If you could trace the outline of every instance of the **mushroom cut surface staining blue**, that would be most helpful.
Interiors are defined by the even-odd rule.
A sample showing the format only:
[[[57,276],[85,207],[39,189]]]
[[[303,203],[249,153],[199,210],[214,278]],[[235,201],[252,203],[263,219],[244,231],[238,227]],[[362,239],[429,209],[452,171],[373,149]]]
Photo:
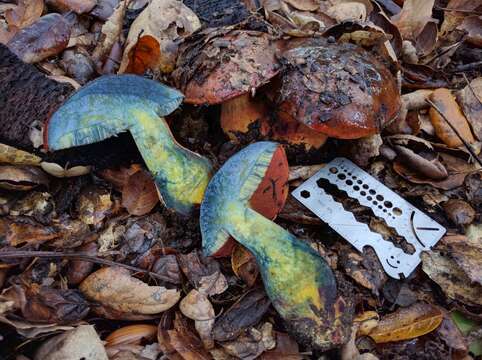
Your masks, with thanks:
[[[184,99],[182,93],[158,82],[133,75],[104,76],[84,86],[63,104],[53,115],[46,126],[47,142],[49,150],[57,150],[86,145],[101,141],[126,131],[131,133],[146,164],[154,178],[161,198],[166,206],[187,215],[195,205],[200,203],[211,175],[211,164],[207,159],[183,147],[176,142],[164,118],[178,108]]]

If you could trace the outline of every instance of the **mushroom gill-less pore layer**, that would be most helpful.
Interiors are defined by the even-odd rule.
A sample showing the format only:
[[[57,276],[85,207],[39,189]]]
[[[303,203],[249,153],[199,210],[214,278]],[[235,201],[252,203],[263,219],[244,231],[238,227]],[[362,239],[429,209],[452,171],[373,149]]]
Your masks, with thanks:
[[[283,112],[313,129],[332,137],[346,139],[352,139],[367,136],[380,132],[384,125],[392,120],[397,116],[401,104],[399,91],[395,79],[386,66],[365,50],[352,44],[329,44],[319,47],[301,47],[292,49],[284,53],[281,60],[285,67],[282,77],[282,83],[278,100],[278,112]]]

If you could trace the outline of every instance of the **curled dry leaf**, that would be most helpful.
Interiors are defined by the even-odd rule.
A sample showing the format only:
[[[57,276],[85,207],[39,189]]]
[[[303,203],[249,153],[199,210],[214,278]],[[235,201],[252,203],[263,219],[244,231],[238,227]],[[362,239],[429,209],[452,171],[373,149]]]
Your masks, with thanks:
[[[33,166],[21,165],[23,166],[2,165],[4,166],[0,166],[0,188],[11,190],[20,190],[24,191],[29,190],[40,185],[46,186],[49,184],[49,180],[45,173],[40,168]]]
[[[232,306],[228,311],[218,318],[213,329],[213,336],[216,341],[228,341],[233,340],[241,334],[246,329],[258,323],[269,308],[271,302],[262,289],[256,289],[247,293]]]
[[[24,28],[14,35],[7,44],[10,50],[26,63],[35,63],[45,59],[51,56],[56,55],[66,48],[71,34],[71,26],[67,20],[61,15],[55,13],[51,13],[40,18],[30,26]]]
[[[16,31],[32,24],[41,16],[44,8],[43,0],[19,0],[16,7],[9,9],[5,12],[5,17],[8,23],[10,30],[12,27]]]
[[[136,324],[122,327],[116,330],[109,334],[105,340],[105,346],[110,347],[122,344],[140,344],[141,340],[145,339],[151,341],[156,337],[157,333],[157,326],[149,324]]]
[[[142,166],[139,164],[133,164],[128,167],[122,167],[118,169],[105,169],[100,171],[99,174],[102,178],[113,185],[117,190],[121,191],[127,182],[130,176],[142,169]]]
[[[426,334],[436,329],[442,321],[443,317],[442,311],[434,305],[423,303],[417,303],[407,308],[400,308],[395,312],[383,317],[376,327],[368,334],[375,342],[380,343],[405,340],[415,338]]]
[[[458,266],[457,263],[450,258],[439,251],[430,251],[432,252],[422,253],[422,269],[433,281],[437,283],[445,294],[451,298],[470,305],[482,305],[482,299],[480,295],[482,292],[482,285],[472,282],[463,269]]]
[[[47,5],[51,6],[57,10],[62,12],[73,11],[78,14],[82,14],[90,12],[94,7],[97,3],[97,0],[46,0]]]
[[[214,341],[211,332],[214,324],[215,314],[213,306],[205,294],[193,289],[180,301],[179,307],[182,313],[187,317],[194,320],[196,329],[206,349],[210,349],[214,347]]]
[[[181,2],[176,0],[153,0],[142,12],[131,25],[127,39],[122,60],[120,66],[119,73],[131,73],[142,74],[148,69],[155,70],[159,70],[165,73],[173,72],[177,56],[178,41],[183,37],[191,34],[201,27],[201,24],[195,13]]]
[[[406,147],[398,145],[393,145],[393,147],[397,153],[396,161],[400,162],[422,175],[428,177],[429,179],[440,180],[446,179],[448,175],[447,171],[441,162],[437,158],[437,154],[432,151],[415,152],[415,151]]]
[[[259,269],[256,263],[255,257],[245,248],[241,244],[236,244],[233,250],[231,258],[231,263],[233,271],[236,275],[238,277],[244,281],[249,287],[253,286],[259,273]]]
[[[129,271],[123,268],[113,267],[106,267],[95,272],[88,277],[80,284],[79,288],[88,299],[99,302],[103,305],[107,306],[114,310],[126,313],[139,314],[157,314],[170,308],[176,304],[180,297],[180,293],[175,289],[169,289],[159,286],[150,286],[143,282],[131,276]]]
[[[404,39],[412,40],[416,40],[419,34],[421,33],[428,22],[434,20],[432,17],[432,11],[435,0],[417,1],[419,0],[404,0],[401,12],[392,17],[392,21],[398,28]]]
[[[37,165],[41,163],[41,158],[35,155],[30,153],[5,144],[0,144],[0,163],[3,163],[17,165]]]
[[[475,135],[479,141],[482,141],[482,76],[472,80],[469,85],[468,85],[457,93],[457,98],[458,102],[462,108],[467,120],[470,124]]]
[[[460,108],[455,98],[448,89],[438,88],[430,96],[431,101],[437,106],[451,124],[457,131],[464,140],[470,144],[475,142],[474,138],[466,118],[462,113]],[[430,110],[430,119],[434,127],[437,137],[441,139],[447,146],[455,148],[463,145],[463,143],[444,118],[439,113],[433,106]]]
[[[149,213],[156,205],[159,201],[157,190],[154,181],[149,173],[144,170],[140,170],[131,175],[127,180],[122,189],[122,206],[126,208],[129,214],[140,216]]]
[[[48,340],[39,347],[35,355],[34,360],[76,360],[80,359],[99,360],[108,360],[108,357],[104,347],[97,333],[92,325],[81,325],[74,329],[67,331]]]

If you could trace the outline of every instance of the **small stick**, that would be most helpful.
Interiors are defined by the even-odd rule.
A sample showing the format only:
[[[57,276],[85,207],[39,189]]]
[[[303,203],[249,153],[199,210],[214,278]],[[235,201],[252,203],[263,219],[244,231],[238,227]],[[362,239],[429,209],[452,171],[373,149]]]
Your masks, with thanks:
[[[482,166],[482,162],[475,153],[471,147],[467,142],[460,134],[458,131],[451,123],[445,115],[436,104],[434,104],[431,100],[427,99],[426,98],[426,102],[432,106],[440,115],[447,123],[457,136],[462,142],[469,152],[474,159]]]
[[[78,260],[82,260],[104,265],[121,267],[137,272],[147,274],[151,277],[162,280],[166,280],[162,276],[144,269],[132,266],[109,260],[104,259],[81,252],[77,253],[69,253],[50,251],[9,251],[7,252],[0,252],[0,259],[21,258],[33,257],[44,258],[69,258]]]

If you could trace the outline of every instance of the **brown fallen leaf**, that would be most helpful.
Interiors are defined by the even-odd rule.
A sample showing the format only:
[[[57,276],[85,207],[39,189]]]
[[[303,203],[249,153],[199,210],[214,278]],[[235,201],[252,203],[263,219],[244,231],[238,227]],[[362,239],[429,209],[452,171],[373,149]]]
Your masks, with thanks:
[[[268,309],[271,303],[265,292],[261,289],[257,289],[248,292],[229,309],[217,319],[213,331],[213,336],[216,341],[228,341],[233,340],[241,334],[246,329],[257,324],[261,319]]]
[[[73,11],[78,14],[82,14],[90,12],[94,7],[97,3],[97,0],[46,0],[46,4],[52,7],[61,12]]]
[[[214,347],[214,342],[211,334],[215,319],[215,313],[212,305],[206,295],[194,289],[192,289],[181,301],[179,305],[180,311],[187,317],[195,321],[195,328],[199,335],[204,345],[204,348],[209,350]]]
[[[467,143],[471,144],[476,141],[473,136],[466,118],[462,113],[460,108],[455,98],[448,89],[440,88],[435,90],[430,96],[430,100],[440,109],[450,123]],[[431,107],[429,112],[430,114],[430,119],[434,127],[436,135],[448,146],[455,148],[463,145],[462,141],[447,123],[443,117],[439,114],[437,110]]]
[[[38,244],[58,238],[62,236],[62,234],[54,228],[49,226],[44,226],[34,221],[28,217],[23,218],[23,217],[18,216],[16,217],[0,217],[0,238],[11,246],[15,246],[22,245],[26,243],[33,245]]]
[[[444,317],[441,325],[437,328],[436,333],[445,343],[459,355],[466,355],[468,350],[467,346],[467,342],[448,312],[444,312]]]
[[[140,216],[149,213],[156,205],[159,201],[159,199],[156,187],[151,175],[146,170],[140,170],[131,175],[127,180],[122,189],[122,206],[126,208],[129,214]]]
[[[67,273],[67,280],[70,285],[77,285],[81,283],[91,272],[94,266],[94,263],[90,261],[74,260],[70,261]],[[98,246],[95,242],[90,242],[76,249],[76,253],[77,252],[94,256],[97,254],[97,250]]]
[[[255,257],[245,248],[241,244],[237,244],[233,249],[231,259],[231,263],[233,271],[236,275],[238,277],[244,281],[249,287],[253,286],[256,280],[259,273],[259,269],[257,265]]]
[[[173,284],[182,284],[182,277],[180,268],[175,255],[173,254],[169,254],[160,257],[155,261],[151,269],[151,271],[161,276],[163,280],[169,282]]]
[[[340,353],[341,360],[379,360],[376,356],[370,353],[366,353],[360,354],[360,352],[356,346],[355,342],[358,329],[358,324],[354,324],[352,327],[352,330],[350,338],[348,342],[344,344],[341,348]]]
[[[68,21],[64,16],[55,13],[51,13],[40,18],[29,26],[22,29],[13,36],[7,44],[10,50],[26,63],[35,63],[54,55],[56,55],[66,48],[71,34],[71,26]]]
[[[177,312],[174,321],[174,329],[166,331],[169,339],[171,348],[175,350],[180,355],[180,359],[187,360],[210,360],[212,359],[208,352],[203,348],[203,344],[191,330],[188,325],[185,318]],[[174,356],[173,359],[177,359],[179,357]]]
[[[472,282],[463,269],[460,268],[455,261],[450,258],[439,251],[431,251],[426,253],[422,253],[422,269],[431,279],[439,285],[442,290],[448,297],[470,305],[482,305],[482,298],[480,295],[482,292],[482,285]]]
[[[407,308],[401,308],[394,312],[382,318],[376,327],[368,334],[375,342],[380,343],[405,340],[415,338],[426,334],[436,329],[442,321],[443,317],[443,313],[436,306],[424,303],[417,303]]]
[[[475,135],[479,141],[482,141],[482,77],[479,77],[472,80],[469,85],[468,85],[458,92],[457,93],[457,98],[458,102],[462,108],[467,120],[470,124]]]
[[[0,188],[11,190],[20,190],[24,191],[29,190],[40,185],[46,186],[49,184],[49,180],[45,173],[39,167],[24,165],[15,166],[9,165],[2,165],[0,168]]]
[[[108,357],[104,347],[97,333],[92,325],[81,325],[74,329],[67,331],[48,340],[39,347],[35,355],[34,360],[76,360],[80,359],[99,360],[108,360]]]
[[[411,40],[416,40],[418,36],[422,31],[428,22],[434,20],[432,17],[432,11],[435,1],[433,0],[420,1],[416,0],[404,0],[402,10],[391,18],[392,22],[397,26],[404,39]]]
[[[79,219],[89,225],[98,225],[102,223],[105,218],[113,213],[114,202],[111,199],[111,193],[106,189],[101,187],[91,186],[82,190],[77,201],[76,207],[79,214]]]
[[[447,11],[444,11],[444,20],[441,26],[440,32],[442,36],[446,36],[450,32],[454,30],[457,26],[461,24],[468,14],[475,12],[477,8],[480,4],[476,1],[468,0],[450,0],[446,6]]]
[[[195,13],[181,2],[174,0],[153,0],[142,12],[131,25],[124,50],[123,56],[120,67],[119,73],[130,73],[143,74],[147,69],[158,70],[168,73],[174,70],[177,55],[178,41],[183,37],[191,34],[202,26]]]
[[[421,152],[416,152],[406,147],[398,145],[393,145],[393,149],[397,152],[397,156],[396,161],[400,162],[422,175],[434,180],[442,180],[448,177],[447,171],[441,162],[437,158],[437,154],[430,150]]]
[[[273,334],[273,325],[266,321],[259,329],[255,328],[249,328],[235,340],[227,342],[221,344],[223,347],[229,354],[241,359],[252,360],[256,358],[264,352],[275,348],[276,344],[276,340]]]
[[[110,347],[122,344],[140,344],[141,340],[152,340],[156,337],[157,333],[157,326],[149,324],[136,324],[122,327],[114,331],[108,335],[105,339],[105,346]]]
[[[88,299],[99,302],[115,310],[127,313],[140,314],[157,314],[170,308],[176,304],[180,297],[180,293],[175,289],[169,289],[159,286],[150,286],[143,282],[131,276],[129,271],[123,268],[113,267],[105,267],[95,272],[88,277],[80,284],[79,288]]]
[[[323,12],[334,19],[339,23],[346,21],[359,21],[363,22],[366,21],[367,17],[373,9],[373,6],[368,2],[365,3],[360,1],[331,1],[333,5]]]
[[[285,2],[292,6],[296,9],[304,11],[314,11],[320,8],[320,1],[314,0],[285,0]],[[270,7],[268,5],[268,9],[272,10],[276,8]]]
[[[261,360],[276,360],[280,359],[287,360],[302,360],[302,356],[299,352],[299,346],[288,334],[280,332],[275,332],[276,340],[276,347],[261,354],[259,358]]]
[[[456,199],[450,199],[442,205],[448,217],[454,224],[459,225],[468,225],[473,221],[476,214],[474,209],[466,202],[462,200]]]
[[[127,182],[130,176],[142,169],[142,166],[139,164],[133,164],[128,167],[122,167],[118,169],[105,169],[100,171],[99,174],[102,178],[113,185],[117,190],[121,191]]]
[[[5,17],[7,21],[10,28],[14,28],[15,32],[34,23],[42,14],[44,8],[44,4],[43,0],[19,0],[16,7],[10,9],[5,12]]]

